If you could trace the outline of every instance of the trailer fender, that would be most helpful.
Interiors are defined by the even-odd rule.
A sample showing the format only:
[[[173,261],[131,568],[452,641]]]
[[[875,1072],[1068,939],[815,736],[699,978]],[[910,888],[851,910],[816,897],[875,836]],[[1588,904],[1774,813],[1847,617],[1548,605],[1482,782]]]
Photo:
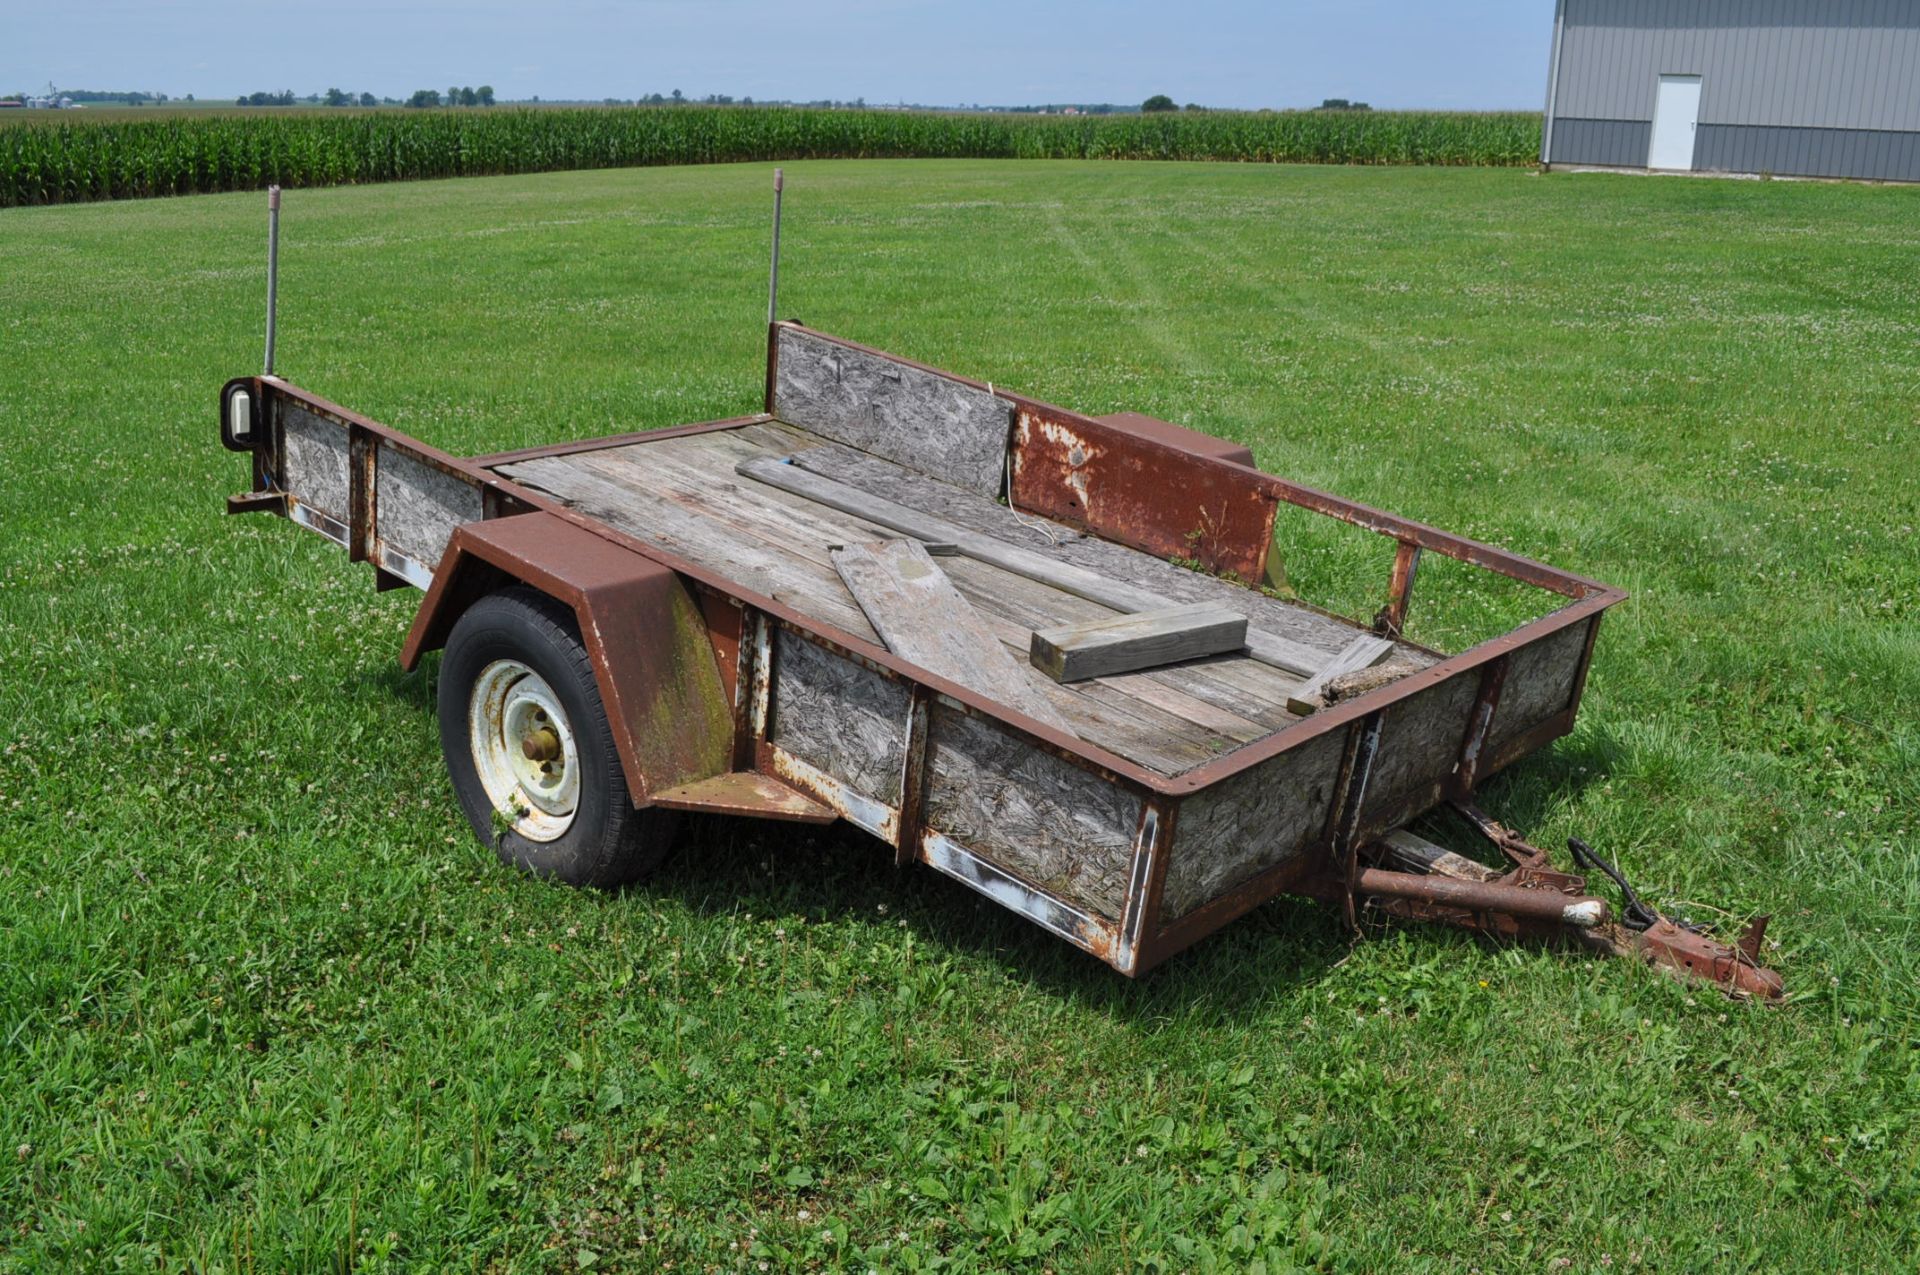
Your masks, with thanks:
[[[572,609],[588,651],[634,804],[649,805],[657,793],[728,772],[733,745],[733,711],[699,604],[676,572],[550,513],[536,512],[462,524],[455,530],[402,648],[401,664],[412,671],[425,651],[442,648],[456,620],[478,599],[516,582],[539,590]]]

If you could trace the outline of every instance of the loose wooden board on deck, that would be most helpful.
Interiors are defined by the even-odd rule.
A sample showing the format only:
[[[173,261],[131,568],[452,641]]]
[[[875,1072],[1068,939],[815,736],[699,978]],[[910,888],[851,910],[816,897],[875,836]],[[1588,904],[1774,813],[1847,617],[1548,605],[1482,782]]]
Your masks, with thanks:
[[[905,539],[845,545],[831,552],[832,564],[889,650],[902,658],[1069,735],[1077,735],[1034,683],[1032,674],[1017,663],[919,542]]]
[[[1356,638],[1304,684],[1288,701],[1288,709],[1306,716],[1323,707],[1327,686],[1335,679],[1345,674],[1370,667],[1384,659],[1391,653],[1393,645],[1389,640],[1372,635],[1365,635]]]
[[[834,509],[855,515],[921,541],[937,541],[954,545],[958,552],[1122,612],[1154,611],[1175,604],[1165,596],[988,536],[809,471],[787,460],[766,456],[740,461],[735,473]],[[1246,649],[1251,658],[1306,679],[1319,672],[1326,659],[1324,653],[1279,635],[1252,629],[1246,635]],[[1382,643],[1376,659],[1391,649],[1391,643]]]
[[[1247,618],[1220,605],[1206,603],[1169,607],[1033,631],[1029,658],[1035,668],[1062,683],[1149,669],[1172,663],[1239,650],[1246,644]]]

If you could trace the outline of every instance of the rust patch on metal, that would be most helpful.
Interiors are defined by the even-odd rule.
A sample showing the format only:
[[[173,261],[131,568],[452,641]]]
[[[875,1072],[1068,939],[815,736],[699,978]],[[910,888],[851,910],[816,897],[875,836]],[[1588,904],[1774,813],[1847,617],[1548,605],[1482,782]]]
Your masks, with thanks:
[[[1412,920],[1452,924],[1503,938],[1572,941],[1601,954],[1642,960],[1683,979],[1708,983],[1733,996],[1769,1000],[1783,996],[1781,975],[1758,964],[1767,918],[1759,918],[1732,946],[1650,909],[1616,876],[1624,897],[1624,911],[1616,920],[1603,900],[1587,893],[1587,877],[1553,869],[1545,850],[1532,845],[1470,803],[1456,801],[1455,808],[1513,864],[1510,871],[1491,880],[1446,871],[1440,858],[1431,874],[1364,869],[1356,885],[1377,910]],[[1338,894],[1339,883],[1328,873],[1302,891],[1329,900]],[[1618,872],[1578,842],[1574,848],[1611,873]],[[1384,859],[1386,847],[1373,842],[1369,857]]]
[[[1245,581],[1262,578],[1278,505],[1256,471],[1098,421],[1022,400],[1017,409],[1012,464],[1012,492],[1015,505],[1150,553]]]
[[[897,845],[899,838],[899,814],[897,810],[864,794],[788,752],[762,739],[756,749],[758,770],[774,775],[781,781],[830,808],[840,817],[891,845]]]
[[[1407,541],[1399,541],[1390,577],[1388,604],[1375,616],[1374,627],[1377,632],[1398,639],[1403,632],[1419,563],[1424,550],[1417,544]]]
[[[226,501],[227,512],[232,515],[260,512],[270,512],[285,515],[287,498],[284,492],[268,490],[257,490],[227,496]]]
[[[744,617],[744,606],[721,594],[703,588],[696,591],[728,703],[732,704],[737,700],[741,639]]]
[[[1664,917],[1643,932],[1612,926],[1607,933],[1595,936],[1594,942],[1611,955],[1636,955],[1659,968],[1683,979],[1707,982],[1736,997],[1775,1001],[1784,995],[1784,981],[1778,972],[1758,965],[1759,937],[1764,933],[1766,918],[1759,918],[1737,944],[1728,945],[1681,926]]]
[[[1080,945],[1098,959],[1126,975],[1133,972],[1131,962],[1124,959],[1121,949],[1120,935],[1116,929],[1102,924],[1093,918],[1087,917],[1080,922],[1078,938]]]
[[[1517,920],[1532,920],[1590,928],[1608,920],[1609,908],[1603,899],[1510,879],[1482,882],[1372,868],[1361,869],[1355,882],[1358,894],[1432,905],[1471,913],[1492,912]]]
[[[1472,792],[1477,782],[1483,748],[1496,712],[1511,658],[1504,655],[1489,662],[1482,667],[1480,684],[1453,776],[1448,782],[1450,791],[1461,796]]]

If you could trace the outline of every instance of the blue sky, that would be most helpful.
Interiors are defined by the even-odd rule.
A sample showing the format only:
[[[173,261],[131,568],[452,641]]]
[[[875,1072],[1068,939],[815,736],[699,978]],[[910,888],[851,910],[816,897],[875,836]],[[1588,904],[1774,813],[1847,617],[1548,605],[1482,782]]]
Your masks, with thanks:
[[[146,90],[211,97],[289,88],[302,95],[332,86],[402,98],[415,88],[490,83],[501,97],[633,97],[654,91],[778,98],[1004,104],[1062,101],[1138,102],[1151,93],[1225,107],[1299,106],[1344,96],[1382,107],[1538,108],[1543,100],[1552,0],[1441,4],[1412,0],[1299,0],[1261,4],[1200,0],[1090,2],[857,0],[566,0],[543,4],[494,0],[0,0],[0,93],[45,86]]]

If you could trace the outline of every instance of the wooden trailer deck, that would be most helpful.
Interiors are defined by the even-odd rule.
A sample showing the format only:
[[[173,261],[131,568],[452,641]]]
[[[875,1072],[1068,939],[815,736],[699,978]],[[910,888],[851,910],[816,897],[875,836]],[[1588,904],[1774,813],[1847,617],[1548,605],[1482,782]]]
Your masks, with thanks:
[[[900,532],[740,475],[736,466],[755,457],[794,458],[803,468],[883,499],[1181,602],[1216,602],[1247,615],[1251,627],[1278,635],[1329,659],[1367,629],[1024,513],[1019,516],[989,497],[955,487],[770,418],[744,424],[495,464],[493,471],[660,549],[718,572],[825,625],[884,646],[829,560],[829,546],[897,538]],[[1031,631],[1118,614],[1107,607],[989,563],[957,555],[939,559],[940,566],[1009,650],[1028,684],[1007,689],[1003,702],[1017,710],[1027,696],[1044,697],[1080,738],[1165,775],[1177,775],[1302,720],[1286,706],[1304,680],[1244,655],[1224,655],[1141,672],[1062,685],[1027,667]],[[1398,642],[1391,662],[1411,673],[1438,659],[1421,647]]]

